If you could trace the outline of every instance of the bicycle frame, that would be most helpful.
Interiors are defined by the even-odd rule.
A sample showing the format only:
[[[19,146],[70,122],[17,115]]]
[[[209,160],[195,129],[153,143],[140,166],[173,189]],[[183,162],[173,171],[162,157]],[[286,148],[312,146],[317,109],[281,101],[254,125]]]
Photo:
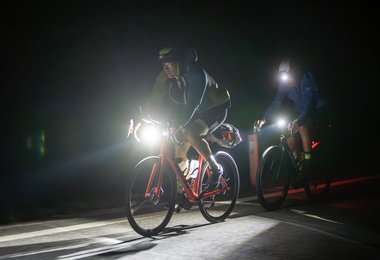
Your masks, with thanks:
[[[220,181],[215,190],[208,190],[203,187],[211,173],[208,163],[202,155],[198,153],[198,164],[194,170],[189,174],[190,179],[186,178],[181,170],[175,155],[175,145],[182,145],[178,141],[174,132],[167,123],[165,128],[161,123],[152,121],[146,121],[154,126],[151,128],[142,128],[141,137],[135,139],[146,142],[153,139],[153,137],[157,137],[158,131],[162,134],[160,137],[161,144],[158,155],[146,157],[136,164],[127,184],[126,193],[126,209],[128,221],[133,229],[138,233],[144,236],[151,236],[156,235],[164,229],[169,222],[175,210],[178,214],[182,208],[187,210],[191,208],[193,204],[198,204],[199,210],[206,220],[212,223],[224,221],[231,213],[238,197],[240,184],[239,173],[236,163],[231,155],[224,151],[217,151],[215,154],[215,159],[223,168],[223,173],[220,177]],[[135,128],[134,133],[135,137],[139,137]],[[216,139],[215,143],[219,144],[220,139]],[[198,174],[195,172],[198,168]]]
[[[294,157],[290,148],[287,141],[289,137],[293,136],[300,137],[299,134],[299,132],[293,133],[295,134],[290,134],[290,132],[285,133],[287,134],[282,134],[280,138],[280,143],[284,148],[285,149],[292,164],[296,172],[299,173],[299,169],[298,167],[300,162],[297,162],[297,161]],[[296,142],[295,149],[298,151],[303,151],[302,146],[302,144],[298,142],[301,142],[299,139],[297,143]],[[312,144],[311,149],[314,150],[319,144],[319,142],[317,141],[312,141]]]
[[[288,156],[291,162],[295,169],[297,169],[297,164],[296,159],[295,159],[289,146],[287,140],[289,136],[287,137],[283,135],[282,135],[280,139],[280,142],[283,148],[286,152],[286,153]]]
[[[297,161],[294,157],[292,152],[288,144],[287,140],[290,136],[281,135],[280,140],[280,144],[282,151],[281,158],[280,160],[282,165],[283,163],[287,164],[287,163],[284,159],[284,155],[286,154],[289,159],[292,166],[292,170],[290,174],[288,174],[288,178],[291,180],[295,180],[300,175],[300,171],[298,167],[299,166]],[[281,167],[278,168],[281,169]],[[299,145],[298,143],[297,146]],[[295,148],[298,149],[300,148]]]
[[[161,162],[161,167],[159,170],[157,165],[154,165],[150,174],[150,176],[145,192],[145,198],[147,198],[151,195],[152,185],[153,180],[156,174],[159,174],[158,180],[158,184],[154,191],[157,198],[160,198],[161,194],[161,186],[164,173],[165,174],[164,170],[168,162],[170,167],[179,181],[186,195],[189,202],[194,203],[200,199],[209,197],[213,195],[224,191],[228,189],[228,185],[222,176],[221,179],[221,188],[205,193],[200,197],[199,184],[201,180],[201,170],[204,166],[206,162],[203,156],[199,154],[198,158],[199,164],[199,173],[196,178],[193,179],[193,183],[192,188],[187,180],[186,182],[183,174],[180,170],[178,164],[174,160],[173,155],[168,152],[173,143],[172,139],[170,137],[171,133],[168,128],[167,134],[161,144],[159,155]],[[212,173],[210,171],[207,167],[206,172],[208,176]]]

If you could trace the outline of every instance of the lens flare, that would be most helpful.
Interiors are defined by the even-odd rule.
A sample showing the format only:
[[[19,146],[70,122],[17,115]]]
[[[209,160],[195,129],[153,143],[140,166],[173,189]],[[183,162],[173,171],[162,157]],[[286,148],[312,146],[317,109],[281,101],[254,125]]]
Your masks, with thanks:
[[[145,126],[141,128],[139,135],[139,139],[143,142],[149,144],[155,144],[159,143],[162,138],[163,135],[161,131],[157,127],[151,126]]]
[[[277,122],[277,126],[280,128],[284,128],[286,124],[286,120],[284,119],[279,119]]]
[[[282,74],[281,75],[281,80],[285,82],[289,80],[289,75],[285,73],[284,73]]]

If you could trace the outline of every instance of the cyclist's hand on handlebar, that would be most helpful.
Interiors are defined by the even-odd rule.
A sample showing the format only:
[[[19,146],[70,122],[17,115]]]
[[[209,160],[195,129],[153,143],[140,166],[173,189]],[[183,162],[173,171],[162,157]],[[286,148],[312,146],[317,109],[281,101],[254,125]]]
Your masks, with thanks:
[[[135,134],[134,133],[135,124],[133,119],[130,119],[130,125],[129,123],[127,138],[131,135]]]
[[[137,134],[137,133],[141,125],[141,123],[139,122],[137,123],[132,119],[131,118],[128,130],[128,133],[127,138],[131,135],[133,135],[138,141]]]
[[[262,129],[261,128],[266,122],[266,120],[264,119],[260,119],[262,120],[256,120],[254,124],[254,127],[258,129]]]
[[[266,122],[266,120],[264,119],[260,120],[258,120],[258,127],[261,128]]]

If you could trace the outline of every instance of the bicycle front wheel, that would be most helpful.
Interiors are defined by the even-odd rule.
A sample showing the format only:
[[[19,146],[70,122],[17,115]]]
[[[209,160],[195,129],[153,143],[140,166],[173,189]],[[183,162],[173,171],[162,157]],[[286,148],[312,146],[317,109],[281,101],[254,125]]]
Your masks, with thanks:
[[[220,222],[224,220],[229,216],[233,209],[236,203],[237,198],[239,193],[240,185],[240,180],[238,168],[236,163],[232,156],[226,152],[220,151],[215,154],[215,158],[218,163],[223,167],[223,178],[225,182],[221,181],[222,185],[226,185],[226,189],[209,197],[205,197],[198,202],[199,207],[201,212],[205,219],[213,223]],[[199,190],[202,191],[202,184],[206,183],[208,176],[207,171],[209,171],[208,163],[203,166]]]
[[[259,167],[257,175],[256,186],[257,196],[259,201],[263,208],[267,210],[274,210],[280,207],[287,195],[289,188],[289,179],[287,171],[287,167],[285,161],[284,154],[280,146],[271,146],[264,152],[262,157],[259,163]]]
[[[163,169],[163,174],[160,176],[161,163],[160,157],[156,156],[152,156],[144,159],[136,165],[127,186],[126,193],[126,209],[128,221],[133,229],[142,236],[151,236],[156,235],[164,229],[170,220],[174,210],[176,198],[176,182],[173,174]],[[161,177],[161,184],[159,184],[160,177]]]

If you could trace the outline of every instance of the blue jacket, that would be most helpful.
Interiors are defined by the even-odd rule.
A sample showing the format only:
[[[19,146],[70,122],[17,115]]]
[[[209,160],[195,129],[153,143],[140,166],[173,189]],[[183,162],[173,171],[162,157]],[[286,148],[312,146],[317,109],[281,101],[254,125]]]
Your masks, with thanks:
[[[309,71],[305,71],[303,74],[298,86],[289,86],[289,84],[281,83],[278,88],[276,96],[274,100],[268,108],[265,113],[263,117],[267,121],[274,113],[278,111],[286,98],[288,98],[294,105],[294,111],[296,114],[296,118],[301,124],[305,121],[312,116],[317,107],[319,96],[319,89],[312,75]]]

